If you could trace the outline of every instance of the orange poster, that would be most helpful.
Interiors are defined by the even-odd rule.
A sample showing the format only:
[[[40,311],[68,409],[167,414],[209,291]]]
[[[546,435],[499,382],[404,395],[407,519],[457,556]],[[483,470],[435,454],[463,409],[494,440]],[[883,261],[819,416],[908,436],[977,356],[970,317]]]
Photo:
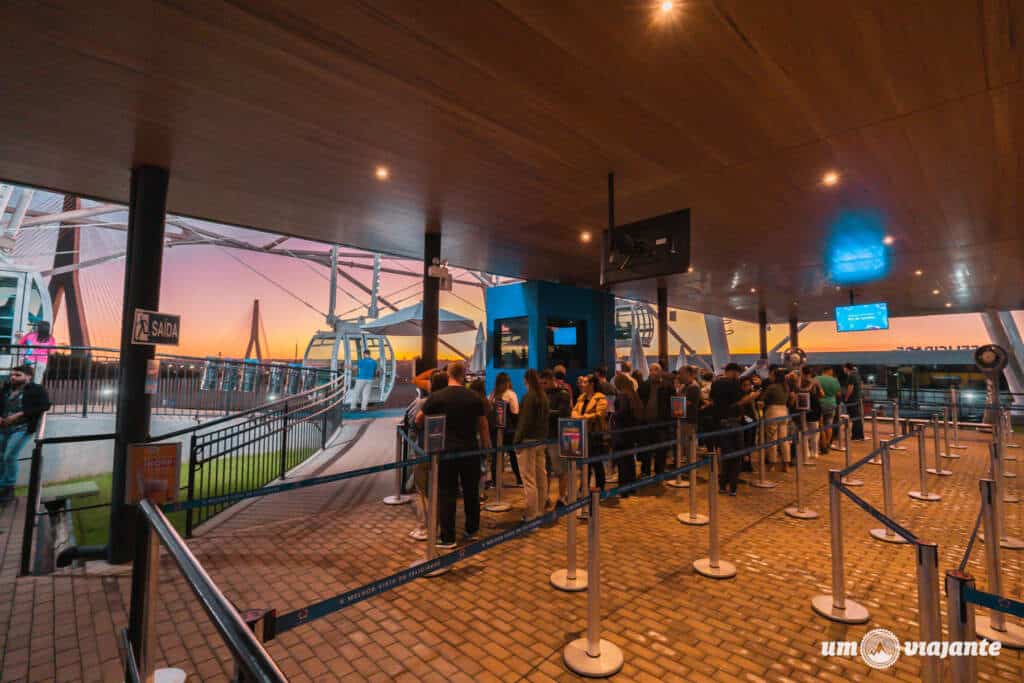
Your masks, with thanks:
[[[126,503],[137,504],[145,497],[153,503],[158,505],[176,501],[178,497],[181,450],[181,443],[131,444],[128,449],[128,461]]]

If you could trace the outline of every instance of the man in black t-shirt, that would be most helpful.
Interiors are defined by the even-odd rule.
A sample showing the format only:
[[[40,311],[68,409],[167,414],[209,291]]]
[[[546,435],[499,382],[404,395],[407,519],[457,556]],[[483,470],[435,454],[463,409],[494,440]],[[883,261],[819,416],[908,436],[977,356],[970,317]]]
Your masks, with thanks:
[[[448,365],[449,386],[430,395],[417,418],[417,425],[423,425],[425,415],[446,415],[444,453],[453,453],[491,447],[488,424],[483,401],[480,396],[465,388],[465,366],[461,361]],[[470,543],[479,530],[480,516],[479,484],[480,474],[480,455],[444,460],[439,463],[438,500],[440,532],[437,547],[446,549],[455,547],[456,500],[460,486],[463,493],[466,533],[463,540]]]
[[[710,390],[711,412],[715,421],[715,429],[731,429],[741,425],[740,416],[744,406],[754,401],[755,396],[752,392],[744,396],[739,383],[740,366],[735,363],[730,363],[725,367],[723,376],[713,382]],[[743,436],[741,432],[734,432],[716,437],[716,444],[723,456],[719,476],[719,492],[736,496],[741,465],[740,457],[725,458],[729,454],[742,448]]]

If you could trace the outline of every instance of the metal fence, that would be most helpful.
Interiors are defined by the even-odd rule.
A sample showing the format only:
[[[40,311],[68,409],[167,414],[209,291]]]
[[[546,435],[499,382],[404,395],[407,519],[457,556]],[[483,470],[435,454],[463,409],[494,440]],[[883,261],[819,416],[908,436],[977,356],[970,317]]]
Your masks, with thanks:
[[[332,382],[338,374],[328,369],[306,367],[297,363],[269,363],[248,359],[201,358],[157,353],[158,368],[152,405],[153,415],[225,415],[249,409]],[[120,352],[116,349],[76,346],[57,346],[50,350],[44,372],[34,379],[47,389],[52,403],[51,414],[115,414],[120,376]],[[4,371],[33,359],[29,355],[31,346],[10,346],[7,357],[11,360]]]

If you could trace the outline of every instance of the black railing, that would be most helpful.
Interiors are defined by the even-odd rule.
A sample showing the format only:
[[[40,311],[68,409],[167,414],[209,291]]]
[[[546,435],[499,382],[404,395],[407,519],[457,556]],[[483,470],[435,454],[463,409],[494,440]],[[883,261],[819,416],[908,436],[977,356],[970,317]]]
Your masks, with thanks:
[[[188,501],[259,489],[275,479],[284,479],[289,471],[326,446],[329,435],[340,425],[345,390],[340,380],[259,408],[158,437],[153,440],[163,440],[191,434],[184,497]],[[188,510],[185,514],[185,536],[190,537],[197,526],[228,507],[225,502]]]
[[[159,365],[151,411],[157,415],[186,415],[199,417],[231,413],[256,408],[263,404],[332,382],[337,373],[327,369],[307,367],[296,364],[257,362],[253,360],[190,357],[168,354],[156,354]],[[91,414],[111,414],[116,411],[120,372],[120,354],[117,349],[79,346],[57,346],[51,348],[42,373],[34,379],[48,390],[52,406],[51,413],[87,416]],[[31,346],[13,345],[5,348],[11,361],[4,371],[24,362],[33,362]]]
[[[154,668],[159,567],[160,563],[159,545],[163,545],[227,646],[242,680],[260,683],[285,683],[287,679],[264,648],[256,634],[208,575],[160,509],[146,499],[139,504],[140,520],[133,564],[131,597],[126,651],[129,655],[124,667],[127,680],[149,680]]]

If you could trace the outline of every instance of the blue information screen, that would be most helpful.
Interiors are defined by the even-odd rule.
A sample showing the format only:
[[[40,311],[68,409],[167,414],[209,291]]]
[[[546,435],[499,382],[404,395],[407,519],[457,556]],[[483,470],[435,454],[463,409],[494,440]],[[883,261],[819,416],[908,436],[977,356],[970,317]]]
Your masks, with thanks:
[[[555,327],[553,330],[553,344],[559,346],[571,346],[577,344],[577,331],[575,327]]]
[[[875,330],[885,330],[889,328],[888,308],[886,303],[874,303],[851,306],[836,307],[835,312],[837,332],[851,332]]]

